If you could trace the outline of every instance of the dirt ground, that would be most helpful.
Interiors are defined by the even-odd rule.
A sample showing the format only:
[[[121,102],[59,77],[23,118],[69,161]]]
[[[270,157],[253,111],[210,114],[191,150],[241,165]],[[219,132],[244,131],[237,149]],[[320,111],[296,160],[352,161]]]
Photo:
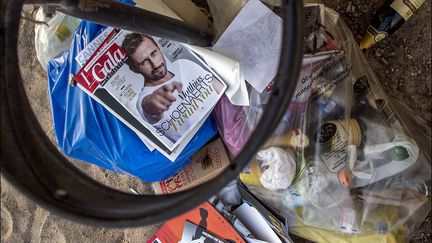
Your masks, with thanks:
[[[407,104],[430,125],[432,120],[431,103],[432,94],[431,69],[431,1],[426,1],[422,8],[396,33],[371,49],[365,51],[366,56],[386,91],[391,96]],[[98,228],[80,224],[56,216],[30,202],[20,194],[6,181],[2,177],[1,184],[1,242],[142,242],[147,240],[155,231],[159,225],[125,229]],[[34,44],[34,24],[24,20],[20,33],[19,54],[22,73],[28,97],[41,125],[53,143],[55,142],[47,90],[47,76],[35,57]],[[326,4],[339,12],[353,32],[355,37],[360,40],[366,29],[369,22],[384,0],[323,0]],[[80,161],[70,160],[73,164],[97,180],[111,187],[128,192],[130,187],[141,193],[149,192],[149,186],[131,177],[120,175]],[[411,242],[432,242],[431,231],[431,213],[423,223],[412,235]]]

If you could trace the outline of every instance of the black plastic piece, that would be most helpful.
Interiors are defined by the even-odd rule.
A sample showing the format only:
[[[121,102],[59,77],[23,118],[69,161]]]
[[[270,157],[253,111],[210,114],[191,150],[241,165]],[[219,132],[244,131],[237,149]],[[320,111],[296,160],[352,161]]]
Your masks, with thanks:
[[[210,46],[213,36],[209,31],[197,28],[188,23],[149,11],[127,4],[114,0],[26,0],[25,2],[37,5],[50,5],[58,11],[81,19],[85,19],[92,22],[135,32],[139,32],[154,36],[163,37],[181,42],[199,46]]]

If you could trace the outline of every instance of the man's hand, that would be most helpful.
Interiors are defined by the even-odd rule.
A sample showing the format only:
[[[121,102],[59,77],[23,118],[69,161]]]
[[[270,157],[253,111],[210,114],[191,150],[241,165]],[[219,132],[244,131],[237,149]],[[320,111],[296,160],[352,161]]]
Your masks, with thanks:
[[[171,82],[170,84],[164,85],[158,89],[153,92],[152,94],[145,97],[144,98],[141,103],[144,113],[150,122],[154,123],[159,121],[162,117],[164,112],[167,111],[172,104],[177,99],[172,95],[175,90],[181,91],[182,87],[182,84],[178,82]]]

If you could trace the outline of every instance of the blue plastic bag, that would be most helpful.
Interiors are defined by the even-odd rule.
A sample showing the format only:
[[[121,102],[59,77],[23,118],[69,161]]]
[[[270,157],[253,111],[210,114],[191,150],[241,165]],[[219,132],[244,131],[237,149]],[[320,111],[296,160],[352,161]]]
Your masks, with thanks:
[[[173,175],[189,162],[192,154],[201,147],[216,134],[217,129],[212,117],[208,118],[177,159],[172,162],[154,149],[152,153],[134,132],[103,107],[94,100],[78,87],[69,85],[71,78],[81,69],[74,57],[89,43],[105,29],[106,27],[85,21],[81,22],[75,33],[70,49],[59,55],[48,63],[48,82],[55,133],[58,145],[65,155],[78,159],[83,160],[120,173],[128,173],[148,182],[153,181],[161,181]]]

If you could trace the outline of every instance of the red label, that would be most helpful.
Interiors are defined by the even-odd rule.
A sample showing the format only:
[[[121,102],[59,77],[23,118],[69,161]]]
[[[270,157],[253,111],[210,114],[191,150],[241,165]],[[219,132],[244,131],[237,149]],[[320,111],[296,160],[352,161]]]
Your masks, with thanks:
[[[171,193],[181,188],[183,185],[181,177],[182,176],[178,173],[175,174],[175,175],[165,181],[160,183],[163,193]]]
[[[125,60],[127,56],[126,52],[119,47],[116,43],[113,43],[91,66],[87,66],[92,62],[90,62],[81,69],[79,73],[75,76],[75,80],[86,89],[92,93],[105,79],[109,78],[123,65]]]

